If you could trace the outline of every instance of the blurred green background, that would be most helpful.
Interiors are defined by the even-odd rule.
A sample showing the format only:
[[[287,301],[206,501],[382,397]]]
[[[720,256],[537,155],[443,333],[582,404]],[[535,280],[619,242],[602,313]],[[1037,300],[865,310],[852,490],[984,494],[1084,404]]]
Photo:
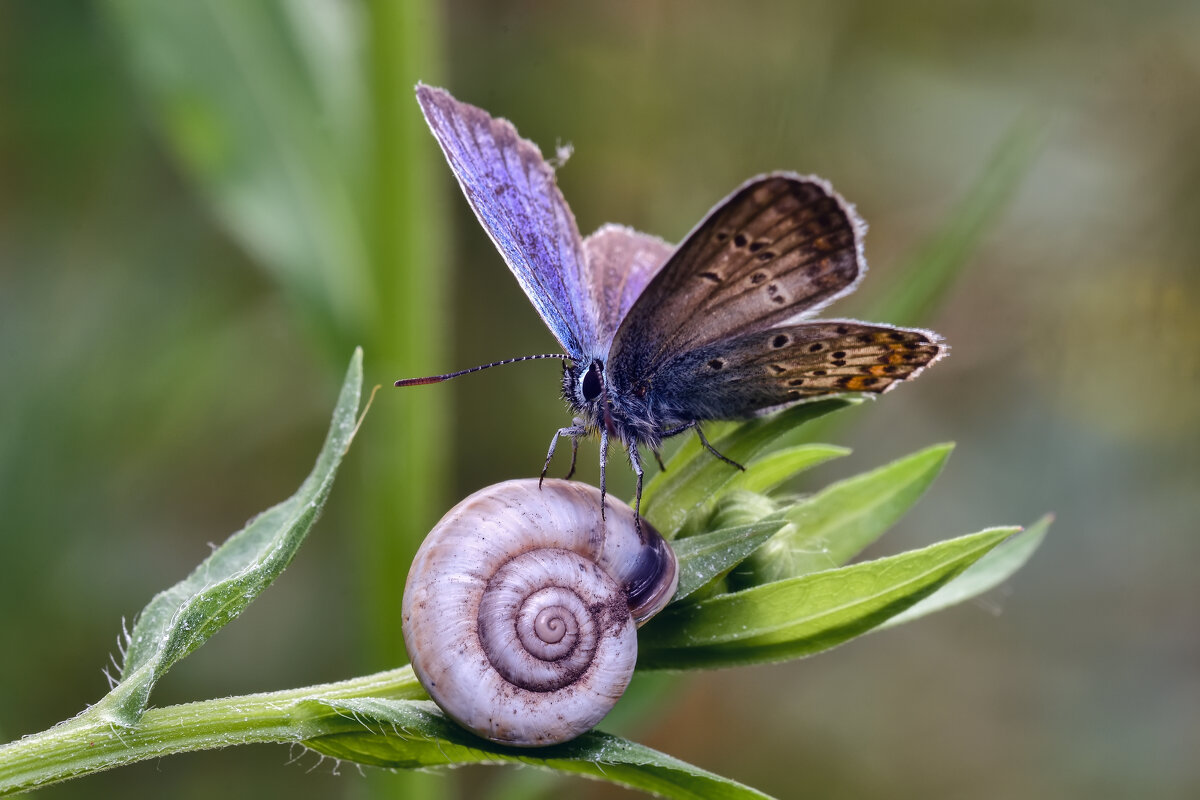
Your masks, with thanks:
[[[830,314],[862,316],[886,305],[912,260],[955,212],[1015,125],[1040,132],[1023,181],[936,312],[921,321],[949,338],[952,358],[830,433],[857,452],[812,474],[823,483],[944,439],[960,443],[945,474],[885,543],[888,551],[1056,511],[1049,540],[1007,589],[979,602],[800,663],[683,677],[673,701],[621,733],[779,796],[1194,797],[1200,794],[1200,315],[1200,4],[1183,2],[955,2],[553,3],[304,1],[278,3],[12,0],[0,3],[0,436],[0,740],[43,729],[99,698],[121,623],[253,514],[291,493],[312,464],[352,345],[364,344],[369,384],[556,347],[463,202],[410,94],[420,78],[513,121],[548,153],[560,141],[576,147],[559,180],[585,233],[611,219],[676,240],[739,181],[774,168],[822,174],[869,221],[867,282]],[[536,474],[553,428],[564,422],[556,362],[534,362],[434,387],[380,392],[315,534],[277,585],[156,689],[156,705],[337,679],[400,664],[398,611],[408,553],[454,500],[491,481]],[[421,782],[331,765],[281,747],[253,747],[165,759],[48,789],[42,797],[92,797],[131,791],[171,797],[483,795],[502,773],[480,767]],[[581,477],[596,480],[594,444],[581,450]],[[615,468],[616,491],[629,495],[629,475]],[[592,797],[622,794],[607,786],[584,785]]]

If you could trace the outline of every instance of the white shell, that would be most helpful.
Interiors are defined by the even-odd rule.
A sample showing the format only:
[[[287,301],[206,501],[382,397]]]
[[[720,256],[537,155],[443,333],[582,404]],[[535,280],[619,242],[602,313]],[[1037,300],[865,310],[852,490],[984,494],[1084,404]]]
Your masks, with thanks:
[[[567,741],[592,728],[613,707],[631,679],[636,658],[636,626],[667,605],[679,580],[671,547],[643,519],[639,533],[632,509],[609,495],[602,521],[599,490],[577,482],[529,479],[509,481],[479,490],[452,509],[429,534],[416,555],[403,596],[403,633],[416,675],[435,702],[456,722],[485,738],[508,745],[539,746]]]

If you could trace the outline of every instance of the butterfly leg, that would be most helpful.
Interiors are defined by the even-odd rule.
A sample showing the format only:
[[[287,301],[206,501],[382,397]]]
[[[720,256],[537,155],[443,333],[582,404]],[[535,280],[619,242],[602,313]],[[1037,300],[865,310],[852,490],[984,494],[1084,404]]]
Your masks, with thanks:
[[[601,512],[602,520],[605,520],[606,473],[607,454],[608,444],[608,432],[606,427],[601,426],[600,435],[600,480],[601,502]]]
[[[563,480],[569,480],[573,475],[575,471],[577,459],[579,436],[571,436],[572,451],[569,469]],[[580,430],[586,430],[583,421],[577,417],[573,419],[573,427]]]
[[[655,457],[657,463],[659,467],[660,471],[665,472],[666,468],[661,455],[660,451],[657,449],[653,449],[652,451]]]
[[[631,443],[628,447],[628,451],[631,464],[636,476],[635,504],[634,508],[635,514],[635,524],[640,535],[640,504],[642,492],[644,472],[641,464],[640,455],[636,443]]]
[[[572,448],[570,465],[567,473],[564,477],[564,480],[569,480],[573,475],[575,471],[577,458],[578,446],[578,437],[572,437],[571,442]]]
[[[571,469],[567,476],[569,478],[574,471],[575,459],[578,446],[578,438],[586,434],[586,430],[581,425],[573,425],[568,427],[560,428],[553,436],[539,480],[539,489],[544,480],[557,446],[558,440],[563,437],[570,437],[572,441],[572,454]]]
[[[697,420],[690,424],[695,429],[702,444],[712,455],[739,470],[745,471],[745,467],[739,463],[727,457],[715,449],[709,442],[705,436]]]

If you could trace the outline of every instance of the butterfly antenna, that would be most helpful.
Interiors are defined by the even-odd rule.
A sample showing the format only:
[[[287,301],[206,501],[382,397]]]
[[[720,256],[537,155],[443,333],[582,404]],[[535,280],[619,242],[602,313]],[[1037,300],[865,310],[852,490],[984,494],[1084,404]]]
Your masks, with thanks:
[[[512,358],[481,365],[451,373],[440,375],[416,378],[402,379],[395,382],[395,387],[402,387],[438,383],[454,378],[493,367],[506,365],[524,361],[546,359],[554,359],[573,360],[571,356],[564,354],[539,354]]]

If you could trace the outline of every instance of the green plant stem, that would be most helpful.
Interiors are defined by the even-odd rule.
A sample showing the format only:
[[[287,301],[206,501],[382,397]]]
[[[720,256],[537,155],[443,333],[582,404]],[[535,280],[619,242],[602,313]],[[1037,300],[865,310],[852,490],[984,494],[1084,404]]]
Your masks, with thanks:
[[[433,80],[424,70],[435,59],[441,30],[433,3],[421,1],[404,4],[374,0],[366,5],[369,40],[369,73],[372,90],[372,158],[369,208],[372,212],[371,268],[375,302],[366,350],[375,366],[366,378],[384,384],[382,413],[372,420],[372,435],[365,444],[361,573],[364,595],[362,606],[372,612],[362,620],[368,662],[376,666],[405,662],[398,592],[420,541],[447,507],[449,409],[444,394],[390,388],[390,383],[400,377],[444,370],[449,355],[445,330],[448,262],[441,222],[441,190],[446,181],[436,181],[430,166],[445,167],[425,155],[437,156],[414,99],[413,88],[418,79]]]
[[[94,707],[45,731],[0,746],[0,795],[13,793],[120,766],[167,755],[253,743],[295,743],[345,729],[347,720],[335,710],[311,701],[367,697],[418,699],[427,697],[408,666],[359,678],[290,690],[229,697],[147,710],[136,725],[124,729],[102,719]]]
[[[392,389],[390,383],[400,377],[443,372],[449,362],[448,307],[450,253],[443,224],[443,196],[447,183],[445,169],[416,106],[413,89],[417,81],[436,82],[441,71],[442,15],[438,0],[412,0],[406,3],[370,0],[365,5],[368,40],[367,76],[371,90],[372,158],[368,190],[370,217],[370,270],[375,304],[368,328],[368,351],[381,373],[369,374],[369,381],[385,384],[386,413],[379,414],[363,460],[359,572],[363,609],[371,609],[361,620],[367,670],[405,661],[400,598],[404,580],[420,541],[448,506],[450,411],[444,394]],[[427,775],[406,771],[393,774],[372,772],[362,796],[403,798],[426,800],[445,795],[447,785]]]

